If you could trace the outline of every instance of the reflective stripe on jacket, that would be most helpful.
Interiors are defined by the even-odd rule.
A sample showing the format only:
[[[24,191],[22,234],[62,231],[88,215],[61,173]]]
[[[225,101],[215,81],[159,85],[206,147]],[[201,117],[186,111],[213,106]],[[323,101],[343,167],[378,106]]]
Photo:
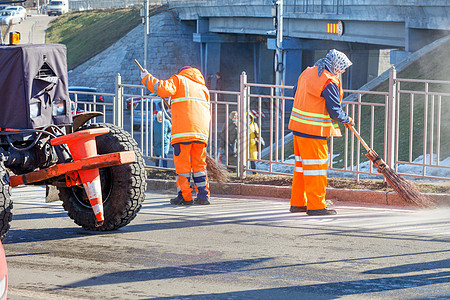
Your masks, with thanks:
[[[205,83],[204,78],[198,69],[192,68],[182,70],[178,75],[173,75],[167,80],[159,80],[151,75],[144,78],[142,82],[149,90],[164,98],[171,97],[171,115],[172,123],[171,144],[198,141],[207,144],[209,139],[210,113],[210,95]]]
[[[341,86],[340,80],[326,69],[318,78],[317,66],[307,68],[299,77],[292,111],[288,128],[291,130],[311,135],[326,137],[335,136],[342,136],[337,122],[331,119],[326,106],[326,100],[320,95],[327,85],[334,82],[339,88],[339,97],[341,102],[343,94]]]

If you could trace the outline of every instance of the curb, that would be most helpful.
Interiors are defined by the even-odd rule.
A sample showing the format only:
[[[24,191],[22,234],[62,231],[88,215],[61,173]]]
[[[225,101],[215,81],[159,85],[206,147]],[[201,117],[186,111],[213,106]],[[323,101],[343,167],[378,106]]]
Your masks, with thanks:
[[[327,188],[326,195],[327,200],[357,203],[372,204],[394,206],[414,206],[405,201],[395,192],[391,192],[367,190],[338,189],[334,188]],[[269,197],[289,201],[291,193],[291,186],[249,185],[241,183],[232,183],[222,184],[215,182],[210,182],[210,192],[215,195],[236,195],[256,197]],[[175,191],[176,182],[173,180],[147,179],[147,191]],[[429,197],[435,204],[450,206],[450,194],[444,194],[426,193],[425,195]]]

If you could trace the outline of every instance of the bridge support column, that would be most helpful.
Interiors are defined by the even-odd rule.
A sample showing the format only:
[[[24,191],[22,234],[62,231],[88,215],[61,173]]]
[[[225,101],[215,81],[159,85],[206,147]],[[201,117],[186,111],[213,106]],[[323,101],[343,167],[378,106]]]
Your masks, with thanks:
[[[216,81],[215,73],[220,72],[221,48],[222,42],[228,41],[229,37],[226,37],[215,34],[209,32],[209,19],[203,18],[198,18],[197,21],[197,33],[195,33],[193,37],[193,41],[200,43],[201,67],[201,71],[204,76],[207,83],[208,87],[214,89]]]
[[[349,71],[344,74],[347,75],[348,81],[347,88],[356,89],[367,83],[368,74],[369,56],[369,50],[352,50],[350,56],[349,54],[349,58],[352,62],[354,64],[350,67]]]
[[[221,43],[202,43],[201,52],[201,71],[204,76],[209,88],[215,89],[216,78],[214,75],[218,72],[220,72]]]
[[[303,59],[303,49],[300,41],[296,39],[284,39],[282,45],[281,51],[283,52],[283,63],[281,67],[283,71],[282,76],[282,81],[283,85],[295,85],[297,81],[298,77],[301,73],[303,69],[302,63]],[[267,41],[267,48],[270,50],[276,50],[276,43],[275,39],[269,38]]]
[[[291,49],[285,50],[284,57],[284,62],[285,70],[283,76],[283,85],[294,86],[297,82],[298,78],[301,73],[303,69],[302,61],[303,55],[303,51],[298,49]],[[286,91],[285,94],[287,96],[293,96],[291,91]]]

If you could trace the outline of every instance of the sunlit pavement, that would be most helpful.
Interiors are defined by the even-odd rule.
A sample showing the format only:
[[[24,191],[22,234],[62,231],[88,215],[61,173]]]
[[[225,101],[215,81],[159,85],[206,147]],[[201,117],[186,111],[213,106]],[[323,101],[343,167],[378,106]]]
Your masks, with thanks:
[[[45,33],[49,22],[56,17],[50,17],[46,15],[42,14],[37,14],[36,10],[27,10],[27,18],[20,24],[13,25],[11,31],[16,31],[21,33],[20,44],[41,44],[45,43]]]
[[[97,233],[86,231],[73,224],[61,207],[61,202],[44,204],[45,189],[38,187],[14,188],[14,217],[11,230],[4,244],[7,256],[10,279],[10,299],[91,299],[95,298],[144,299],[156,298],[181,299],[403,299],[438,297],[442,299],[450,296],[450,209],[421,210],[378,206],[341,204],[337,203],[334,207],[338,212],[337,216],[310,217],[303,213],[290,214],[288,202],[267,198],[213,196],[210,206],[171,206],[168,201],[174,194],[148,192],[143,207],[135,220],[127,226],[115,232]]]

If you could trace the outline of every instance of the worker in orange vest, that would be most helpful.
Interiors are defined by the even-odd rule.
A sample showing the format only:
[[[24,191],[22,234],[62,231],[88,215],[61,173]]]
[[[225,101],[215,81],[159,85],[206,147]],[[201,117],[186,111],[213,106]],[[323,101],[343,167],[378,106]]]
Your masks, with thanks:
[[[142,84],[155,94],[163,98],[171,97],[171,117],[172,121],[171,144],[174,149],[174,162],[177,175],[177,188],[178,196],[170,201],[172,205],[192,205],[192,203],[204,205],[210,204],[209,200],[210,196],[209,185],[206,168],[206,147],[208,143],[210,122],[210,96],[209,91],[205,85],[205,80],[199,69],[187,66],[180,69],[179,73],[172,76],[167,80],[160,80],[149,74],[147,70],[141,71]],[[193,202],[192,189],[190,184],[191,172],[197,192],[197,197]]]
[[[354,126],[353,120],[342,108],[341,104],[343,93],[339,77],[352,63],[345,54],[334,49],[328,52],[325,58],[318,60],[313,67],[309,67],[302,72],[294,89],[294,102],[288,128],[293,131],[294,141],[295,165],[290,203],[290,212],[305,212],[309,215],[333,215],[337,213],[334,209],[327,209],[325,198],[327,182],[328,156],[327,138],[331,136],[342,136],[337,121],[344,123],[345,127]]]

